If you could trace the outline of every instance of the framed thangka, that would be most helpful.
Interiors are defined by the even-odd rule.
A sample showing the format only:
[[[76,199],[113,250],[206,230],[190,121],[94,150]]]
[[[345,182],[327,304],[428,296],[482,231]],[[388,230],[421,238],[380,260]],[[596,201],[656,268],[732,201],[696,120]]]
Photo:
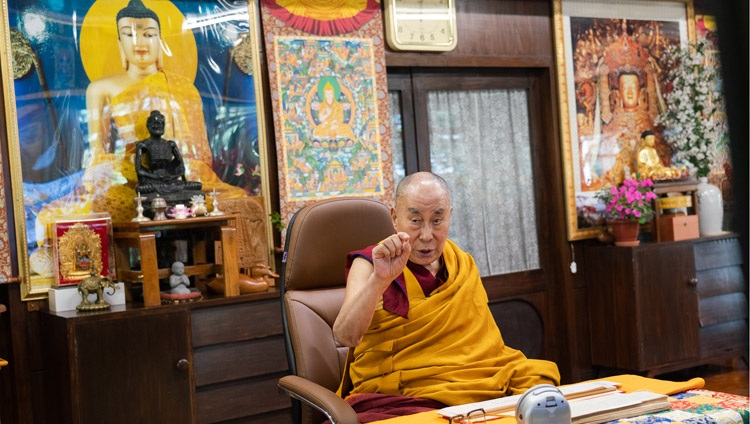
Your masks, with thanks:
[[[55,285],[62,286],[76,284],[90,276],[109,276],[114,278],[115,273],[111,218],[108,213],[96,213],[88,215],[56,217],[52,225],[52,242],[55,261]]]
[[[594,236],[599,233],[603,206],[595,196],[601,189],[619,184],[626,176],[636,171],[636,158],[643,132],[649,130],[655,133],[657,151],[664,165],[670,165],[672,153],[663,136],[663,129],[653,122],[658,114],[667,109],[663,96],[667,88],[666,79],[667,69],[663,55],[667,47],[686,44],[694,32],[692,1],[662,1],[626,0],[614,1],[580,0],[554,0],[554,21],[561,136],[563,151],[568,239],[575,240]]]
[[[298,209],[311,201],[340,196],[363,196],[389,202],[392,195],[392,161],[390,153],[388,109],[382,24],[379,3],[374,1],[362,2],[344,13],[328,13],[331,6],[320,4],[289,8],[274,0],[262,0],[262,15],[269,65],[269,76],[274,115],[279,173],[280,206],[282,218],[287,222]]]
[[[157,1],[153,0],[4,0],[1,31],[5,41],[0,43],[14,204],[24,300],[44,297],[55,277],[52,255],[52,223],[61,216],[107,212],[115,224],[135,218],[135,143],[150,136],[144,123],[151,110],[160,110],[166,119],[164,138],[176,142],[184,162],[186,179],[200,182],[207,196],[216,191],[221,202],[250,202],[267,211],[267,170],[262,102],[258,52],[258,21],[255,3],[243,1],[221,2],[198,0]],[[268,246],[272,228],[262,212],[259,217],[263,230],[252,232],[258,240],[243,241],[250,246],[264,246],[263,262],[267,263],[272,253]]]

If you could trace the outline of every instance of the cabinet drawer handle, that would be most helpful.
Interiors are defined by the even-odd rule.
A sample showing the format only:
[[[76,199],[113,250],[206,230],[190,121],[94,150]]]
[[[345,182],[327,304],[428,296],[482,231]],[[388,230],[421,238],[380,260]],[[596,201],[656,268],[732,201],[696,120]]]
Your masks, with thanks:
[[[189,361],[186,359],[179,359],[176,364],[176,368],[181,371],[187,371],[189,368]]]
[[[697,286],[698,282],[698,280],[695,276],[688,281],[688,285],[692,287],[693,287]]]

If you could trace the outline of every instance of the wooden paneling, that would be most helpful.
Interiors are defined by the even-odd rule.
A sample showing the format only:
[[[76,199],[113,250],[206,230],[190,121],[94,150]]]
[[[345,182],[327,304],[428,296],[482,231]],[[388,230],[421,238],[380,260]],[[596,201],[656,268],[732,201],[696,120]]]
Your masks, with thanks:
[[[724,238],[715,240],[710,239],[695,244],[695,266],[696,270],[704,270],[725,267],[733,265],[741,265],[743,262],[742,252],[738,238]]]
[[[700,304],[700,323],[701,327],[705,327],[738,319],[746,319],[748,316],[748,304],[747,295],[743,292],[735,292],[701,299]]]
[[[457,17],[458,45],[453,51],[444,53],[411,53],[386,51],[387,66],[446,67],[490,67],[494,66],[515,67],[548,67],[553,65],[554,54],[551,19],[552,9],[551,2],[544,0],[474,0],[470,1],[457,1]]]
[[[740,265],[721,268],[715,268],[696,272],[698,286],[698,291],[701,297],[709,297],[744,290],[746,285],[744,275]]]
[[[285,372],[288,368],[283,336],[274,336],[269,338],[201,347],[194,350],[194,363],[195,383],[198,387],[219,382],[254,377],[265,374]]]
[[[211,423],[243,417],[290,408],[291,404],[290,398],[284,394],[280,394],[277,387],[278,381],[282,374],[264,376],[259,379],[244,380],[197,390],[196,394],[197,412],[197,419],[199,423]]]
[[[280,320],[268,320],[267,317],[272,316],[281,317],[281,307],[278,299],[236,304],[219,309],[197,308],[193,310],[191,322],[192,326],[193,346],[197,347],[225,342],[247,340],[281,334],[283,331]]]

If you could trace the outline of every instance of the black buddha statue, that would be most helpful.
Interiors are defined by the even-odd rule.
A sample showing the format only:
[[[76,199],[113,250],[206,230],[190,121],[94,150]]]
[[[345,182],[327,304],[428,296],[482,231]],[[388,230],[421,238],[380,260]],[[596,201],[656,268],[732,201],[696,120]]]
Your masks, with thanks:
[[[193,181],[188,181],[185,176],[185,165],[176,142],[162,138],[165,127],[165,117],[157,110],[153,110],[147,120],[147,128],[151,136],[136,143],[135,167],[138,180],[136,191],[146,198],[144,209],[149,212],[151,201],[157,194],[164,198],[169,206],[177,204],[189,204],[193,195],[201,195],[202,183]]]

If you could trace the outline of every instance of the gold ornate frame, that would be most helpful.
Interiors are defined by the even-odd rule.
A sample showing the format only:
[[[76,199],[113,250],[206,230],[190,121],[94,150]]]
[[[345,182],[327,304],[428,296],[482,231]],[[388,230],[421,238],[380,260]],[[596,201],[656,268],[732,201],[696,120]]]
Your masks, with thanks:
[[[6,127],[4,132],[8,142],[10,172],[16,245],[21,285],[21,298],[25,301],[45,298],[54,281],[54,275],[41,275],[31,270],[29,231],[34,231],[33,225],[26,225],[31,214],[26,207],[27,196],[22,165],[22,150],[28,157],[27,140],[20,137],[18,104],[13,69],[13,45],[11,41],[11,33],[15,26],[11,26],[10,13],[19,9],[14,0],[0,0],[0,67],[4,97]],[[260,21],[256,1],[247,0],[247,30],[245,40],[239,40],[229,54],[224,72],[228,72],[234,62],[244,72],[252,71],[252,86],[255,97],[255,118],[257,122],[257,145],[261,193],[259,200],[267,214],[271,209],[267,142],[263,76],[260,55]],[[74,23],[82,16],[64,16],[65,12],[46,11],[40,0],[24,3],[25,7],[32,7],[37,11],[48,12],[54,15],[50,21],[67,21]],[[268,263],[272,265],[274,260],[273,243],[273,228],[269,219],[264,219],[265,233],[258,236],[266,238],[264,245],[268,247],[267,255]],[[214,19],[201,15],[197,25],[192,31],[212,32],[208,25],[223,25],[228,19],[225,14]],[[65,33],[72,34],[69,41],[73,46],[77,41],[78,30],[74,29]],[[39,90],[38,98],[48,98],[54,95],[50,90]],[[85,87],[76,87],[78,97],[85,91]],[[80,60],[80,53],[76,51],[76,60]],[[196,2],[184,0],[185,5]],[[112,0],[123,2],[123,6],[128,2],[124,0]],[[40,72],[39,81],[45,80]],[[14,44],[19,45],[15,34]],[[147,7],[152,0],[145,0]],[[213,4],[212,0],[200,1]],[[248,114],[244,119],[253,119]],[[242,138],[245,143],[252,141]],[[70,7],[81,7],[77,4]],[[223,31],[212,31],[217,34]],[[95,0],[89,0],[92,5]],[[229,11],[239,16],[235,11]]]
[[[560,138],[562,146],[568,240],[577,240],[594,237],[600,232],[601,228],[594,225],[578,225],[582,220],[582,215],[591,209],[589,197],[593,197],[593,192],[585,193],[579,190],[577,181],[580,177],[580,168],[578,140],[572,142],[572,132],[577,130],[577,123],[574,113],[576,108],[574,74],[572,59],[572,50],[569,26],[569,5],[574,4],[580,5],[585,3],[590,12],[585,17],[612,19],[626,18],[639,19],[620,15],[624,11],[642,16],[661,7],[666,9],[675,8],[674,13],[681,15],[675,18],[686,32],[688,40],[680,40],[684,42],[695,39],[694,9],[692,0],[669,0],[658,2],[643,0],[613,1],[598,0],[553,0],[553,13],[555,41],[556,73],[559,101]],[[670,14],[659,9],[659,16]],[[652,18],[657,21],[665,18]]]

